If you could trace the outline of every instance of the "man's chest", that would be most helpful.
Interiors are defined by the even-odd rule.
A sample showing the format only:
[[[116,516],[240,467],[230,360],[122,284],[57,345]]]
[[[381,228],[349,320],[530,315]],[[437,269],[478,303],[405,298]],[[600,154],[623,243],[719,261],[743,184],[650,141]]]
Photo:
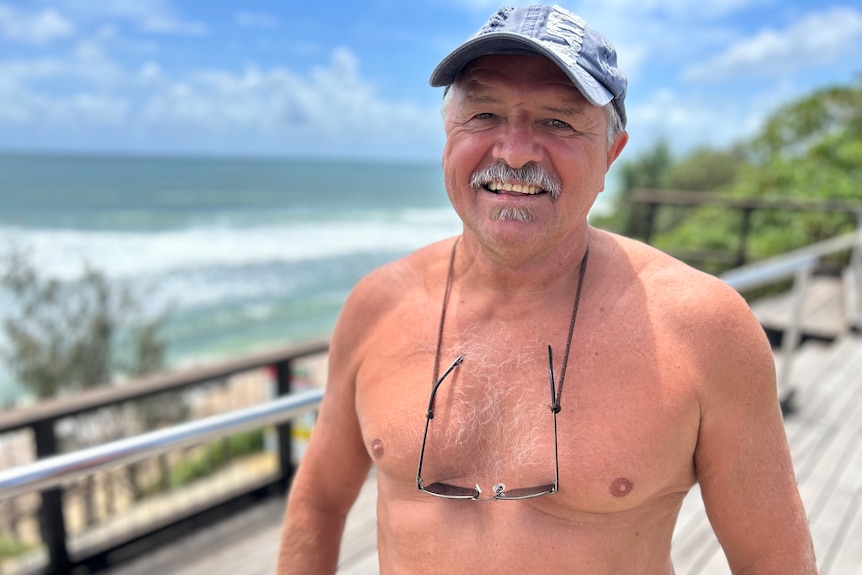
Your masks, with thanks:
[[[467,344],[443,347],[438,357],[434,348],[388,346],[387,353],[368,357],[359,372],[356,403],[364,441],[378,468],[381,480],[415,490],[416,472],[425,437],[423,476],[426,484],[435,481],[472,487],[477,484],[485,493],[499,483],[514,488],[544,484],[553,479],[559,465],[560,499],[566,499],[572,508],[600,512],[628,509],[667,493],[687,490],[694,481],[692,458],[697,438],[699,410],[688,378],[696,376],[666,350],[635,348],[626,353],[596,343],[572,351],[563,374],[563,349],[552,350],[554,394],[560,393],[561,411],[555,417],[550,408],[552,395],[547,347],[527,336],[518,346],[504,338],[493,340],[491,345]],[[441,375],[459,355],[463,360],[438,387],[431,403],[435,357]],[[428,419],[429,406],[434,417]]]

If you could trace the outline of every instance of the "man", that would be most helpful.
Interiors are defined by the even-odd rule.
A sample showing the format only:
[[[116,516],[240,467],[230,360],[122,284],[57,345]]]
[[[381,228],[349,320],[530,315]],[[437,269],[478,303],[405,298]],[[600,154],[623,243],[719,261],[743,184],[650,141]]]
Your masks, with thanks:
[[[280,573],[334,573],[344,520],[373,463],[378,477],[378,545],[381,574],[571,573],[578,574],[670,574],[672,534],[683,496],[699,481],[710,519],[734,573],[815,573],[816,569],[806,519],[797,490],[777,400],[772,356],[759,326],[740,297],[726,285],[640,243],[591,228],[586,219],[609,168],[626,144],[625,83],[611,45],[574,15],[556,6],[501,9],[474,37],[445,58],[432,75],[433,86],[448,86],[443,109],[447,139],[442,159],[447,193],[464,226],[462,236],[435,244],[369,274],[351,293],[332,337],[329,384],[314,433],[291,490],[280,556]]]

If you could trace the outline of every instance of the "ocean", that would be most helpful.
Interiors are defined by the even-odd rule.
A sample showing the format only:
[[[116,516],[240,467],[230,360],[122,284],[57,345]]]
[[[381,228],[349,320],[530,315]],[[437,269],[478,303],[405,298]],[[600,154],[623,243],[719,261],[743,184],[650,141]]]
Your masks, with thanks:
[[[169,311],[163,332],[166,341],[168,366],[181,367],[329,335],[350,288],[369,271],[429,243],[460,233],[460,224],[446,197],[439,165],[421,165],[289,159],[0,155],[0,255],[14,246],[25,253],[41,275],[68,282],[79,277],[87,264],[106,275],[113,284],[127,286],[147,316]],[[0,368],[0,404],[19,399],[27,394]],[[0,300],[0,320],[9,302]]]

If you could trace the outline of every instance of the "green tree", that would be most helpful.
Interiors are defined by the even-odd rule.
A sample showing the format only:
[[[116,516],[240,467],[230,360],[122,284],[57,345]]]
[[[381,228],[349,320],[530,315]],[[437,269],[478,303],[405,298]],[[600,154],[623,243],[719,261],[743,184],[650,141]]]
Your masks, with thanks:
[[[638,157],[620,164],[619,171],[620,187],[614,196],[612,215],[594,218],[592,223],[597,226],[630,236],[635,237],[643,235],[644,209],[632,202],[633,191],[640,188],[657,189],[667,188],[667,178],[673,163],[673,159],[667,142],[661,140]]]
[[[762,130],[754,137],[725,151],[698,150],[679,160],[671,159],[657,184],[659,188],[706,191],[737,198],[862,201],[862,85],[824,88],[780,108],[768,118]],[[761,259],[852,230],[856,223],[856,214],[811,211],[759,210],[753,216],[747,250],[748,259]],[[733,252],[739,248],[740,214],[735,211],[708,206],[696,209],[664,209],[655,227],[660,231],[652,240],[658,247],[673,252],[682,247],[697,251]],[[656,150],[627,166],[628,171],[655,164]],[[724,268],[720,266],[707,268],[716,273]]]
[[[108,383],[116,374],[140,375],[163,368],[165,344],[159,332],[164,316],[144,321],[137,321],[139,305],[126,288],[112,285],[102,273],[90,267],[75,281],[64,282],[41,276],[19,250],[12,250],[6,256],[0,286],[9,296],[10,303],[5,311],[4,328],[9,348],[3,350],[3,355],[16,379],[38,399],[50,398],[62,392],[70,392]]]
[[[862,83],[857,85],[825,88],[781,108],[769,118],[763,130],[748,146],[748,161],[740,180],[730,193],[743,197],[786,198],[810,200],[862,200]],[[791,213],[778,211],[759,214],[755,224],[759,232],[752,237],[751,251],[755,257],[764,257],[849,231],[855,226],[855,214],[827,213]]]
[[[701,192],[716,192],[734,184],[737,180],[738,174],[744,160],[744,151],[738,147],[734,147],[727,151],[705,147],[697,149],[680,159],[673,162],[666,177],[667,189]]]

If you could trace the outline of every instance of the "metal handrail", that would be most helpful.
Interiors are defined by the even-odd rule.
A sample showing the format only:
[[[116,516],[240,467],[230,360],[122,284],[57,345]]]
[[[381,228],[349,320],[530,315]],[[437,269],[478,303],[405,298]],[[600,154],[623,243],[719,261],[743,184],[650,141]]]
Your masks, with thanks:
[[[62,455],[55,456],[0,472],[0,500],[59,486],[65,482],[87,475],[99,470],[138,461],[184,447],[189,447],[245,431],[282,423],[318,408],[323,396],[323,389],[315,389],[286,396],[258,405],[190,422]]]
[[[739,291],[762,286],[793,276],[798,270],[810,267],[812,262],[816,265],[820,258],[848,249],[857,250],[862,249],[862,228],[854,232],[833,238],[758,262],[730,270],[719,277]]]
[[[767,285],[790,278],[794,278],[792,293],[791,315],[788,327],[782,340],[781,354],[782,360],[778,373],[778,389],[783,403],[790,402],[794,393],[790,386],[791,368],[795,353],[801,339],[801,324],[804,298],[808,282],[822,257],[846,250],[851,250],[851,266],[855,268],[862,257],[862,226],[854,232],[833,238],[755,263],[730,270],[719,276],[724,281],[739,292]],[[855,276],[857,285],[851,287],[858,295],[862,289],[858,272]],[[851,315],[858,317],[859,310],[850,310]]]
[[[813,272],[816,268],[820,258],[814,254],[800,254],[792,253],[727,271],[718,277],[735,289],[741,292],[771,284],[781,280],[793,277],[800,271],[806,271]]]

